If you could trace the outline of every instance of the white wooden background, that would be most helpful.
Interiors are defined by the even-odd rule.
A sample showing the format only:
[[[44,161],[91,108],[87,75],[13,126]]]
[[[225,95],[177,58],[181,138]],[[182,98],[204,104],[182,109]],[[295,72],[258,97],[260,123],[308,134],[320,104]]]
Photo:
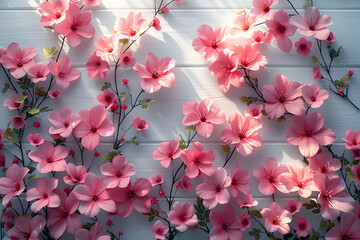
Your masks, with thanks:
[[[187,101],[197,101],[210,97],[215,100],[215,106],[222,108],[227,114],[234,112],[242,112],[247,107],[238,99],[244,95],[254,95],[250,88],[233,88],[225,95],[218,90],[216,79],[211,76],[208,69],[208,64],[201,55],[192,49],[192,40],[197,37],[196,30],[202,23],[215,27],[222,24],[231,24],[237,12],[244,8],[251,8],[251,0],[184,0],[184,4],[171,4],[170,13],[159,17],[163,28],[160,33],[150,29],[133,48],[136,60],[140,63],[144,63],[146,54],[151,51],[160,57],[170,57],[176,60],[175,74],[177,83],[170,89],[162,89],[149,97],[160,100],[150,105],[150,110],[136,110],[132,116],[138,115],[148,120],[150,127],[139,136],[140,146],[128,146],[124,151],[125,155],[137,168],[137,177],[148,177],[164,170],[158,161],[152,160],[152,153],[161,141],[167,141],[186,133],[181,123],[182,118],[181,107]],[[65,51],[71,58],[72,63],[81,70],[82,76],[80,80],[73,82],[68,90],[62,92],[60,99],[52,100],[51,105],[58,109],[70,105],[76,111],[89,108],[97,103],[96,98],[104,81],[97,79],[90,79],[87,75],[85,65],[88,55],[95,49],[94,42],[104,35],[112,32],[113,24],[118,17],[126,17],[131,10],[140,10],[149,20],[153,13],[153,0],[103,0],[103,5],[92,10],[92,23],[97,31],[92,39],[83,39],[81,45],[70,49],[66,46]],[[341,56],[334,63],[334,77],[339,78],[351,69],[356,73],[351,82],[350,97],[360,106],[360,70],[360,50],[359,46],[360,28],[360,0],[314,0],[315,6],[319,7],[321,14],[329,14],[335,23],[330,27],[337,38],[336,47],[344,46]],[[42,47],[60,46],[57,34],[41,27],[40,18],[36,8],[40,0],[0,0],[0,46],[6,47],[12,42],[17,42],[23,47],[31,45],[38,49],[38,60],[42,60]],[[283,164],[300,161],[301,157],[297,147],[288,144],[284,137],[285,132],[290,126],[290,118],[280,125],[276,120],[270,121],[263,118],[263,128],[259,131],[264,141],[264,146],[254,150],[253,154],[245,158],[236,153],[229,165],[228,170],[237,162],[251,173],[256,165],[262,165],[267,157],[276,157]],[[276,74],[284,74],[292,80],[307,84],[313,82],[312,62],[309,56],[299,56],[294,49],[288,54],[283,52],[276,47],[268,45],[260,50],[270,59],[267,67],[258,73],[260,84],[270,83]],[[340,154],[344,146],[342,139],[347,129],[360,130],[359,119],[360,113],[339,97],[330,92],[330,97],[318,111],[325,117],[325,126],[332,128],[337,136],[335,144]],[[134,212],[132,216],[126,219],[112,218],[116,225],[110,229],[114,232],[122,231],[126,233],[122,239],[153,239],[150,227],[151,225],[143,215]],[[221,166],[225,158],[221,148],[220,133],[228,125],[216,126],[212,137],[208,139],[195,138],[205,144],[205,150],[213,149],[217,155],[215,166]],[[121,70],[119,76],[129,80],[134,94],[140,90],[139,84],[141,79],[131,70]],[[272,200],[261,195],[257,188],[258,183],[252,176],[250,180],[251,193],[263,206],[269,206]],[[208,239],[202,231],[193,232],[188,231],[184,234],[181,234],[178,239]],[[0,107],[0,128],[4,128],[11,114],[6,107]],[[195,192],[178,191],[178,201],[195,201]],[[111,137],[103,140],[98,149],[104,155],[111,147]],[[42,126],[40,131],[46,138],[49,124],[44,116],[41,120]],[[285,8],[288,12],[293,12],[285,0],[280,0],[275,9]],[[275,197],[283,207],[289,198],[277,192]],[[293,0],[295,6],[303,12],[302,7],[304,0]],[[106,161],[98,160],[91,170],[98,173],[98,166]],[[297,32],[292,38],[293,42],[299,40],[300,36]],[[113,72],[109,72],[106,81],[112,81]],[[4,73],[0,72],[1,84],[5,81]],[[106,222],[108,217],[104,215],[100,218]],[[327,82],[320,82],[322,86],[328,86]],[[1,95],[0,102],[7,96]],[[311,221],[318,227],[317,221]],[[62,239],[72,239],[72,237],[66,237]],[[71,146],[77,151],[76,145]],[[27,149],[34,149],[31,145]],[[313,52],[318,53],[314,47]],[[156,196],[156,191],[151,194]],[[245,240],[250,237],[245,235]]]

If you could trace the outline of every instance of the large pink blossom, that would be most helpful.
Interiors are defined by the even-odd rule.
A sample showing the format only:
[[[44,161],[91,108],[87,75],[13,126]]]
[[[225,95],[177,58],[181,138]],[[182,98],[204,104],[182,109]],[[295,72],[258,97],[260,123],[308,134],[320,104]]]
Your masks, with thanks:
[[[39,240],[38,236],[43,230],[46,225],[46,220],[40,215],[36,215],[36,216],[32,218],[23,216],[18,216],[15,220],[14,226],[6,233],[9,238],[10,236],[10,239],[29,240]]]
[[[99,56],[103,58],[105,60],[107,56],[114,56],[118,54],[119,40],[115,35],[110,35],[112,36],[104,36],[94,43],[97,48],[96,51],[97,56]]]
[[[296,115],[300,115],[305,113],[305,108],[303,100],[300,98],[302,94],[302,84],[295,82],[291,82],[285,75],[278,74],[274,79],[274,85],[264,85],[262,89],[263,91],[263,96],[266,101],[265,106],[265,110],[270,118],[278,118],[283,115],[287,111]]]
[[[52,26],[60,22],[64,19],[65,12],[68,10],[69,6],[69,0],[50,0],[48,1],[44,1],[39,4],[37,8],[37,9],[42,16],[41,17],[41,25],[44,26]]]
[[[55,134],[59,134],[62,138],[68,138],[71,134],[73,130],[73,128],[77,126],[80,122],[81,120],[79,115],[74,113],[72,108],[68,106],[66,106],[59,111],[61,112],[52,111],[54,112],[49,113],[48,118],[48,120],[54,125],[49,128],[49,133],[55,135]]]
[[[210,62],[214,62],[218,58],[219,52],[227,48],[228,48],[229,44],[227,40],[230,36],[230,27],[226,26],[220,26],[214,29],[208,25],[204,24],[197,28],[197,32],[198,38],[193,39],[192,45],[195,51],[203,53],[205,59]]]
[[[106,163],[101,166],[101,173],[106,176],[104,179],[104,183],[107,187],[108,188],[113,188],[118,187],[123,188],[127,187],[130,181],[130,176],[134,175],[136,172],[136,166],[130,163],[127,163],[127,159],[124,156],[118,155],[113,158],[111,163]]]
[[[236,113],[231,113],[229,117],[230,129],[224,129],[221,135],[221,140],[223,140],[226,144],[231,145],[235,144],[237,151],[244,157],[252,153],[254,147],[259,147],[263,145],[261,137],[256,131],[262,127],[261,121],[256,119],[250,118],[245,118],[240,115]]]
[[[148,53],[145,61],[145,65],[140,64],[136,63],[133,69],[139,76],[143,78],[141,82],[141,87],[148,93],[152,93],[158,91],[162,87],[170,87],[174,85],[175,81],[175,76],[172,70],[175,66],[175,60],[168,57],[161,58],[159,59],[156,55],[152,53]]]
[[[107,231],[106,227],[102,224],[98,222],[94,222],[96,223],[90,228],[90,231],[89,231],[85,229],[80,229],[76,232],[75,236],[75,240],[111,240],[111,238],[108,234],[107,236]]]
[[[142,33],[147,29],[148,25],[148,23],[146,19],[142,17],[142,13],[140,12],[131,11],[128,15],[127,18],[120,18],[115,22],[114,29],[116,32],[117,36],[121,39],[123,39],[136,40],[140,35]]]
[[[341,178],[337,178],[331,179],[327,181],[326,176],[319,174],[314,174],[314,181],[320,193],[319,192],[318,198],[318,202],[321,206],[321,215],[325,218],[330,220],[335,219],[340,215],[340,211],[345,212],[349,212],[353,210],[355,204],[355,200],[347,193],[343,191],[345,188],[345,182]]]
[[[237,220],[235,215],[236,211],[232,204],[227,204],[223,210],[224,211],[212,210],[210,213],[210,222],[213,227],[209,235],[209,240],[227,240],[228,238],[231,240],[239,240],[243,239],[243,234],[240,230],[240,225]]]
[[[335,140],[336,136],[334,132],[329,128],[323,127],[324,120],[320,113],[314,112],[309,113],[311,114],[300,116],[292,116],[292,128],[288,129],[285,135],[286,139],[290,144],[299,146],[300,153],[306,157],[312,157],[317,153],[319,149],[319,145],[327,145],[332,144]]]
[[[82,165],[76,166],[74,164],[70,163],[68,163],[66,169],[68,175],[64,176],[63,180],[64,180],[65,183],[69,185],[73,185],[76,183],[84,183],[87,173],[86,167]]]
[[[266,20],[265,22],[269,30],[267,34],[267,42],[271,43],[272,42],[277,41],[277,44],[280,49],[286,52],[290,52],[292,47],[292,43],[289,37],[293,35],[296,31],[296,27],[290,24],[289,22],[290,18],[288,14],[285,10],[281,9],[281,10],[277,11],[274,16],[272,20]]]
[[[2,200],[3,205],[5,205],[9,203],[13,196],[18,195],[19,195],[25,190],[25,186],[23,181],[25,177],[29,171],[29,169],[25,167],[20,168],[17,164],[13,164],[7,169],[6,173],[6,177],[4,177],[0,178],[0,194],[1,194],[5,195]]]
[[[271,209],[265,208],[261,211],[262,216],[265,220],[265,227],[269,232],[273,232],[278,231],[282,234],[286,234],[289,233],[290,229],[288,223],[290,223],[292,219],[292,216],[290,212],[286,210],[281,208],[281,207],[278,203],[274,202],[271,205]]]
[[[3,101],[5,102],[2,104],[10,109],[10,110],[19,109],[23,106],[24,102],[18,103],[15,101],[20,98],[21,98],[21,95],[17,93],[13,92],[15,93],[11,93],[9,97]]]
[[[81,119],[81,121],[73,130],[74,135],[79,138],[81,138],[81,144],[87,149],[91,151],[95,149],[99,143],[99,136],[111,136],[115,132],[115,128],[113,124],[110,120],[106,118],[107,110],[101,105],[97,105],[88,110],[80,110],[78,113]]]
[[[251,14],[243,14],[236,16],[233,22],[233,23],[236,27],[235,26],[232,30],[232,34],[236,36],[239,36],[236,34],[240,34],[243,37],[247,39],[251,38],[253,34],[255,29],[253,26],[256,22],[257,17],[256,15],[249,13]]]
[[[229,190],[232,197],[237,197],[238,195],[238,191],[246,195],[248,195],[250,191],[250,188],[248,183],[250,178],[250,176],[247,170],[239,167],[239,166],[238,162],[237,164],[231,173],[231,185],[229,186]]]
[[[217,125],[222,124],[226,122],[226,118],[225,113],[218,108],[211,106],[214,100],[210,99],[205,99],[198,103],[192,101],[185,103],[182,107],[182,111],[185,116],[182,121],[182,124],[186,126],[195,125],[198,133],[203,137],[208,138],[212,134],[213,130],[213,124]]]
[[[274,193],[275,192],[275,188],[279,190],[280,192],[287,193],[288,191],[282,182],[280,181],[279,176],[284,173],[288,173],[289,171],[287,167],[285,166],[280,166],[280,165],[277,159],[273,158],[268,158],[265,162],[264,167],[262,166],[257,166],[253,171],[253,173],[256,179],[260,182],[258,187],[260,192],[265,195],[270,195]]]
[[[253,71],[257,71],[261,68],[265,66],[268,62],[267,58],[259,52],[258,45],[252,45],[248,44],[243,47],[239,46],[234,49],[235,53],[235,56],[237,56],[239,60],[239,66]]]
[[[48,66],[51,73],[55,76],[56,76],[56,84],[59,89],[65,89],[69,87],[70,86],[70,82],[74,81],[79,78],[81,74],[79,70],[71,65],[71,61],[69,57],[67,55],[63,55],[59,58],[58,62],[52,61],[50,62]]]
[[[154,235],[156,239],[161,239],[161,240],[166,238],[165,234],[169,231],[169,228],[166,226],[164,224],[161,220],[158,220],[152,225],[151,230]]]
[[[252,3],[251,13],[255,15],[259,18],[263,18],[265,20],[269,20],[273,18],[274,12],[271,8],[272,6],[277,4],[278,2],[278,0],[253,0]]]
[[[311,105],[312,108],[318,108],[322,105],[324,100],[328,98],[329,96],[328,92],[325,90],[321,90],[319,89],[319,85],[316,83],[311,83],[311,84],[303,86],[302,90],[303,96],[306,102]]]
[[[360,221],[354,217],[352,213],[344,213],[341,219],[340,228],[338,227],[334,227],[329,230],[326,235],[326,240],[338,240],[342,239],[353,240],[359,240],[360,238]]]
[[[182,232],[186,231],[188,227],[196,226],[198,222],[197,215],[195,214],[195,210],[193,205],[189,202],[185,203],[182,207],[180,202],[175,202],[173,205],[173,210],[168,213],[168,218],[171,224],[173,224],[178,231]]]
[[[26,201],[30,201],[38,199],[37,201],[33,202],[31,206],[31,211],[36,212],[40,211],[43,207],[47,206],[50,208],[54,208],[59,206],[61,202],[59,197],[54,191],[56,188],[58,184],[58,179],[54,178],[48,179],[44,177],[43,177],[36,179],[36,187],[34,188],[29,189],[26,193]]]
[[[108,62],[103,60],[101,57],[97,56],[96,51],[96,50],[89,56],[88,60],[85,65],[88,73],[88,75],[91,79],[92,78],[98,77],[100,79],[104,79],[106,76],[106,70],[107,72],[110,68],[109,64]]]
[[[41,62],[39,62],[30,67],[28,71],[28,74],[33,77],[32,82],[37,83],[41,81],[46,81],[48,75],[50,71],[47,65]]]
[[[161,161],[161,165],[166,168],[169,167],[170,164],[172,160],[177,158],[179,157],[181,153],[181,149],[179,147],[179,141],[176,139],[174,139],[169,142],[164,142],[159,144],[158,150],[154,151],[152,156],[154,160],[159,160]]]
[[[85,12],[81,13],[80,8],[75,4],[70,4],[69,8],[65,14],[65,19],[59,23],[55,25],[55,30],[60,34],[66,35],[66,40],[70,46],[74,47],[80,44],[82,37],[90,38],[94,35],[95,31],[94,27],[90,24],[91,18],[91,12]]]
[[[187,166],[185,170],[185,174],[190,178],[194,178],[199,176],[202,174],[204,174],[208,176],[212,175],[214,171],[212,164],[215,159],[215,155],[213,151],[212,150],[205,152],[204,151],[203,145],[199,142],[194,142],[193,145],[192,149],[184,149],[181,153],[181,157],[185,165]]]
[[[329,37],[330,33],[330,30],[326,28],[326,26],[331,25],[333,22],[330,16],[326,15],[320,15],[320,14],[319,10],[315,7],[311,6],[308,6],[305,11],[305,13],[304,17],[300,15],[296,15],[292,17],[292,23],[298,28],[298,32],[303,35],[306,36],[313,36],[318,39],[321,40],[325,40]]]
[[[231,51],[227,49],[219,52],[218,59],[209,65],[209,69],[212,75],[217,78],[218,86],[221,92],[226,93],[229,89],[231,85],[238,87],[242,87],[244,84],[244,75],[238,69],[239,63],[239,59],[236,54]]]
[[[228,203],[230,199],[230,195],[226,187],[230,186],[231,182],[231,178],[227,174],[226,169],[219,167],[215,171],[211,176],[205,176],[203,183],[199,184],[196,188],[196,194],[204,200],[203,203],[205,207],[209,209],[213,209],[218,203],[223,204]]]
[[[106,190],[106,187],[103,181],[103,179],[99,179],[97,176],[92,173],[88,173],[85,179],[84,184],[76,186],[73,191],[76,198],[81,201],[79,208],[80,213],[85,215],[89,217],[93,217],[97,215],[101,209],[102,209],[108,212],[112,212],[116,211],[115,202],[111,200],[110,196]]]
[[[339,177],[340,176],[335,172],[341,168],[341,164],[340,160],[336,158],[332,158],[331,154],[324,152],[322,152],[316,156],[308,158],[310,168],[313,172],[323,174],[328,178],[330,179]]]
[[[1,64],[6,68],[11,69],[10,72],[14,77],[18,79],[22,77],[27,73],[31,66],[35,65],[35,61],[32,59],[36,56],[37,52],[37,51],[34,47],[30,46],[26,47],[22,49],[18,43],[13,42],[8,46],[7,50],[7,54],[3,55],[0,59],[0,64]]]

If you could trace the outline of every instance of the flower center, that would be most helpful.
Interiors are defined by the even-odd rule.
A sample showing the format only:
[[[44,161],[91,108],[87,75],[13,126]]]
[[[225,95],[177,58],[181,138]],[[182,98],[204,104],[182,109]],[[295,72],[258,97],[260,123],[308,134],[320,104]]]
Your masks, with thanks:
[[[306,50],[307,49],[307,45],[305,44],[301,44],[300,47],[301,50]]]
[[[315,27],[312,25],[310,25],[309,28],[312,32],[313,31],[315,30]]]
[[[76,31],[78,28],[74,23],[71,27],[72,32],[73,31]]]
[[[172,152],[171,154],[170,152],[168,155],[169,158],[172,158],[173,156]]]
[[[62,218],[67,218],[69,215],[69,213],[67,212],[63,212],[62,214]]]
[[[321,168],[321,173],[327,173],[327,168],[325,166]]]
[[[241,139],[245,138],[245,134],[244,134],[243,130],[241,130],[238,135],[239,138]]]
[[[314,102],[317,100],[315,99],[317,98],[313,97],[310,99]]]
[[[291,213],[295,212],[296,211],[296,207],[297,206],[293,205],[289,207],[291,208],[289,209]]]
[[[241,25],[241,29],[244,31],[247,31],[250,27],[248,24],[244,23]]]
[[[64,77],[65,75],[65,73],[61,72],[59,73],[59,77]]]
[[[46,193],[44,193],[43,196],[44,199],[47,199],[48,198],[48,194]]]
[[[47,158],[47,162],[50,163],[52,162],[52,158]]]
[[[243,226],[247,226],[249,224],[249,220],[246,218],[244,218],[241,222],[241,223]]]
[[[129,31],[130,36],[135,36],[136,35],[136,31],[135,31],[131,29]]]
[[[43,77],[43,73],[42,75],[39,71],[36,76],[36,78],[42,78]]]
[[[157,72],[155,70],[152,75],[152,78],[156,79],[157,78],[161,75]]]
[[[94,195],[92,198],[92,200],[96,202],[96,201],[100,200],[99,199],[98,195]]]
[[[263,12],[266,13],[268,13],[270,11],[270,7],[268,6],[264,6],[263,8]]]
[[[279,26],[277,30],[278,32],[278,33],[282,34],[285,33],[286,29],[286,27],[282,25],[280,26]]]
[[[217,187],[216,188],[216,192],[221,192],[222,188],[219,186]]]
[[[23,66],[24,65],[20,62],[18,63],[17,64],[17,65],[19,68]]]
[[[16,184],[14,187],[16,190],[17,191],[21,190],[20,189],[20,185],[21,184],[17,183]]]
[[[268,178],[269,182],[270,183],[272,184],[275,183],[276,177],[272,175]]]
[[[212,48],[215,49],[218,47],[218,43],[214,42],[213,44],[212,42]]]
[[[122,177],[122,172],[121,171],[117,171],[116,174],[117,179],[118,178]]]
[[[69,123],[66,122],[64,125],[65,128],[68,128],[69,127]]]
[[[92,133],[96,133],[97,132],[97,128],[93,126],[91,129],[91,131]]]
[[[201,120],[201,122],[205,122],[206,121],[206,117],[202,117]]]
[[[225,231],[229,230],[228,229],[228,225],[224,224],[222,225],[224,226],[222,226]]]
[[[99,60],[94,64],[98,67],[101,66],[101,62]]]
[[[279,221],[278,217],[276,217],[272,220],[272,224],[275,225],[279,225],[280,221]]]
[[[133,191],[129,191],[128,196],[129,198],[133,198],[134,196],[134,192]]]
[[[281,96],[279,100],[281,102],[279,103],[284,103],[286,99],[285,96]]]
[[[128,63],[130,61],[129,56],[128,58],[127,56],[123,58],[123,62]]]

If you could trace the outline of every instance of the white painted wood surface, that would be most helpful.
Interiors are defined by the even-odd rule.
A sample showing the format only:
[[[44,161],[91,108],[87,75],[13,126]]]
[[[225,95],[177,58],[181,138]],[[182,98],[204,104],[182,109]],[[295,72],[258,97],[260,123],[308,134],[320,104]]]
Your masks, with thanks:
[[[251,8],[251,0],[184,0],[184,4],[171,4],[170,13],[159,17],[163,28],[162,32],[150,31],[132,48],[137,62],[144,63],[146,54],[151,51],[160,57],[167,56],[176,59],[176,83],[171,89],[164,88],[149,97],[158,99],[158,101],[150,105],[150,110],[137,109],[132,116],[141,116],[149,122],[150,128],[139,136],[140,146],[127,146],[123,152],[130,162],[137,166],[137,177],[148,177],[162,171],[169,173],[161,167],[159,162],[152,160],[152,154],[160,142],[179,137],[179,133],[186,134],[182,122],[181,105],[189,101],[198,101],[210,97],[215,100],[215,106],[222,108],[227,114],[234,112],[242,112],[247,106],[238,100],[242,96],[256,95],[248,88],[233,88],[225,95],[218,90],[216,79],[211,76],[208,70],[208,64],[199,53],[194,52],[191,44],[196,35],[196,29],[203,23],[214,27],[223,24],[231,24],[236,13],[244,7]],[[71,58],[73,65],[79,68],[82,74],[81,79],[72,84],[68,90],[62,92],[62,97],[57,100],[52,100],[51,105],[57,109],[70,105],[76,110],[89,108],[97,103],[96,97],[100,92],[103,80],[88,78],[85,63],[89,54],[95,49],[94,42],[104,35],[111,33],[116,18],[126,16],[133,9],[139,10],[148,18],[153,14],[153,0],[103,0],[103,5],[92,10],[92,23],[97,31],[93,39],[84,39],[79,47],[69,49],[66,45],[65,50]],[[319,7],[322,14],[329,14],[334,22],[331,28],[338,40],[333,46],[344,46],[341,57],[334,62],[334,76],[340,78],[350,69],[356,72],[351,84],[350,97],[360,106],[360,56],[359,40],[360,34],[360,0],[315,0],[314,4]],[[35,9],[40,0],[0,0],[0,46],[6,47],[12,42],[17,42],[23,47],[31,45],[38,49],[38,60],[42,60],[42,48],[60,44],[57,34],[40,26],[40,16]],[[301,156],[296,146],[289,145],[284,138],[285,131],[290,127],[290,117],[283,124],[263,119],[263,128],[259,131],[264,141],[264,147],[255,149],[253,154],[245,158],[236,153],[228,168],[229,170],[237,162],[251,172],[257,165],[262,165],[268,157],[275,157],[284,164],[301,160]],[[312,82],[312,63],[310,57],[297,55],[294,48],[289,55],[272,46],[265,46],[261,52],[269,58],[269,65],[257,74],[261,84],[271,83],[276,74],[284,74],[292,80],[307,84]],[[325,126],[332,128],[337,136],[335,147],[340,153],[344,147],[343,138],[347,129],[360,130],[360,113],[339,97],[330,93],[330,97],[318,111],[325,117]],[[153,239],[147,218],[135,212],[131,217],[125,219],[111,218],[116,224],[111,229],[115,232],[122,231],[126,233],[122,239]],[[205,150],[213,149],[216,154],[216,166],[221,166],[224,158],[221,148],[220,133],[227,125],[216,126],[214,133],[210,139],[194,138],[205,143]],[[120,78],[128,78],[134,95],[140,90],[140,78],[131,70],[120,70]],[[263,206],[270,205],[271,199],[261,195],[257,188],[257,182],[252,176],[250,182],[251,192]],[[184,234],[179,235],[178,239],[208,239],[202,231],[193,232],[188,231]],[[4,128],[12,113],[4,107],[0,107],[0,128]],[[187,193],[179,190],[177,198],[181,201],[194,201],[196,196],[193,190]],[[98,149],[104,155],[111,147],[111,138],[104,138]],[[40,132],[46,137],[50,125],[43,116]],[[277,193],[276,196],[283,207],[289,197]],[[280,0],[277,9],[282,8],[292,11],[285,0]],[[92,169],[95,173],[104,160],[98,160]],[[295,6],[300,9],[305,1],[295,0]],[[107,82],[113,80],[113,72],[108,72]],[[5,82],[4,73],[0,72],[0,82]],[[296,34],[291,40],[299,40],[300,35]],[[106,222],[108,216],[102,215],[101,219]],[[328,86],[327,82],[320,82],[321,86]],[[0,95],[0,103],[6,96]],[[62,239],[73,239],[69,236]],[[27,149],[34,149],[30,145]],[[75,150],[77,145],[72,145]],[[151,193],[156,197],[156,192]],[[313,223],[317,225],[316,219]]]

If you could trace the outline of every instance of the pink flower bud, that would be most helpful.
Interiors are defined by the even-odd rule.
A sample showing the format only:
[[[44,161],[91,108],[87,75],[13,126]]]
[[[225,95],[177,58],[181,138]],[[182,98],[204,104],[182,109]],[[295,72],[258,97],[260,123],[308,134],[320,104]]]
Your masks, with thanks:
[[[160,197],[161,196],[165,196],[165,194],[163,190],[161,188],[158,193]]]
[[[337,94],[341,95],[345,92],[343,90],[339,88],[337,91]]]

